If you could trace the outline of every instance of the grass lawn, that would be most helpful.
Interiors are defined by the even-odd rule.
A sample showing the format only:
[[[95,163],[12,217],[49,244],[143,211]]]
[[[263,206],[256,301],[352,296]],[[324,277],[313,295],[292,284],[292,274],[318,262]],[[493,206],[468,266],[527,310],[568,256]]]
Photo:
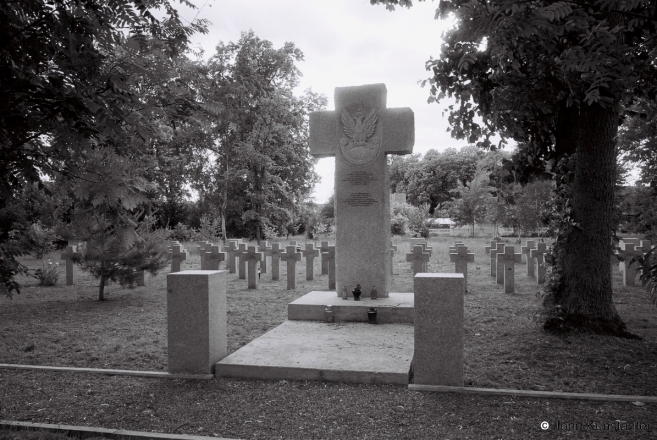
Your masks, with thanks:
[[[195,382],[58,373],[0,370],[0,418],[4,419],[243,438],[522,438],[582,436],[586,438],[616,438],[626,431],[617,431],[619,421],[650,424],[651,432],[629,431],[631,438],[653,438],[657,429],[657,405],[643,405],[501,397],[485,397],[411,392],[405,387],[306,382],[226,380]],[[456,239],[464,241],[475,254],[475,263],[469,264],[469,291],[465,297],[465,386],[657,396],[657,309],[650,302],[649,296],[641,287],[623,287],[618,269],[614,269],[615,305],[629,328],[644,339],[635,341],[589,335],[555,336],[543,333],[538,316],[540,301],[535,281],[526,277],[525,264],[516,266],[516,293],[507,295],[489,274],[489,257],[482,251],[490,238],[469,238],[464,228],[461,237],[442,235],[428,240],[434,249],[428,269],[433,272],[453,272],[447,248]],[[78,270],[76,286],[65,287],[63,268],[58,287],[39,287],[33,279],[24,280],[28,284],[14,300],[0,299],[0,363],[166,371],[166,272],[150,280],[150,285],[129,290],[115,284],[106,288],[107,302],[97,302],[97,281]],[[228,349],[232,352],[286,320],[287,304],[310,290],[327,290],[327,275],[321,275],[317,258],[315,281],[305,281],[305,263],[298,264],[297,290],[285,291],[285,267],[282,263],[280,281],[272,282],[270,272],[262,275],[259,290],[247,290],[246,280],[238,280],[236,274],[228,274]],[[412,291],[412,273],[404,255],[410,250],[408,239],[394,238],[399,247],[394,259],[393,291]],[[186,245],[191,254],[182,269],[199,269],[200,261],[194,245]],[[587,423],[588,431],[554,430],[555,423]],[[545,420],[553,427],[543,432],[538,425]],[[36,268],[40,263],[26,258],[25,265]],[[506,241],[520,250],[514,237]],[[58,252],[49,257],[58,262]]]

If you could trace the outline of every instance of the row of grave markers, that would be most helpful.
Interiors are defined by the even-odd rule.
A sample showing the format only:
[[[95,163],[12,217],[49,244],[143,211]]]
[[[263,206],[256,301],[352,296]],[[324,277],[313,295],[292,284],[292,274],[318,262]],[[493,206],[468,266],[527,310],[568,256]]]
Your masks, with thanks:
[[[296,263],[301,261],[302,254],[306,259],[306,280],[310,281],[314,280],[314,259],[321,256],[321,272],[328,275],[329,283],[329,289],[335,289],[335,246],[326,241],[321,242],[321,246],[317,249],[313,243],[307,243],[305,249],[301,249],[297,242],[293,241],[283,249],[280,243],[274,243],[270,245],[265,241],[259,246],[250,246],[236,239],[232,239],[227,242],[226,252],[220,252],[220,247],[208,242],[201,242],[198,247],[201,257],[201,270],[218,270],[220,261],[226,261],[229,273],[238,273],[238,279],[248,279],[248,289],[256,289],[260,273],[267,273],[267,257],[271,257],[271,268],[272,280],[277,281],[280,276],[280,261],[285,261],[287,265],[287,290],[296,289]],[[186,259],[186,251],[180,243],[175,242],[171,247],[172,264],[171,273],[181,271],[180,263]]]

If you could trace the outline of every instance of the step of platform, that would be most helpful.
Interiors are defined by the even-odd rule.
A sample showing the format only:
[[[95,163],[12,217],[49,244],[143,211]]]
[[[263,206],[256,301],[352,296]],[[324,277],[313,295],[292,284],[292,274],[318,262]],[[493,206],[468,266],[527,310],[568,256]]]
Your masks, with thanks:
[[[387,324],[335,323],[300,321],[286,321],[225,358],[215,365],[215,376],[253,379],[304,380],[381,384],[408,384],[408,375],[413,355],[414,343],[414,326],[406,324]]]
[[[354,301],[351,297],[345,301],[334,292],[328,291],[312,291],[307,294],[288,304],[288,320],[326,321],[326,314],[325,310],[327,305],[332,305],[334,322],[368,322],[368,309],[374,306],[377,310],[377,323],[382,324],[399,323],[414,324],[414,296],[412,292],[408,293],[391,292],[388,298],[373,299],[363,298],[359,301]]]

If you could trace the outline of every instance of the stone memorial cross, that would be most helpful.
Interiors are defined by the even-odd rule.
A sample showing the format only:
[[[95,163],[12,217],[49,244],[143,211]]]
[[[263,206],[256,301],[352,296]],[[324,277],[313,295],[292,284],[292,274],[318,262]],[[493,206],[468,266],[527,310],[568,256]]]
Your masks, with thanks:
[[[212,245],[212,243],[208,241],[203,241],[198,243],[199,245],[197,248],[199,252],[200,258],[200,264],[201,270],[203,270],[205,258],[207,253]]]
[[[323,275],[327,275],[328,273],[328,252],[329,242],[327,241],[321,241],[320,247],[321,259],[321,274]]]
[[[258,249],[258,250],[262,255],[262,259],[260,267],[262,273],[267,273],[267,255],[269,255],[265,252],[270,249],[271,249],[271,247],[268,242],[269,241],[262,241]]]
[[[238,248],[239,240],[235,239],[229,239],[228,242],[228,247],[226,251],[228,255],[227,266],[230,274],[236,273],[236,258],[238,254],[239,250]]]
[[[514,293],[515,283],[515,263],[521,263],[522,259],[522,253],[515,253],[514,246],[505,246],[503,253],[497,253],[498,261],[498,267],[503,266],[503,275],[504,289],[505,293]]]
[[[496,249],[497,243],[497,241],[495,240],[491,240],[489,246],[484,246],[485,254],[490,254],[490,250],[492,249]]]
[[[306,249],[301,252],[304,256],[306,260],[306,280],[314,280],[314,259],[320,256],[320,250],[315,248],[313,243],[306,243]]]
[[[530,253],[531,249],[536,249],[536,244],[534,240],[527,240],[526,245],[521,247],[521,254],[526,255],[526,259],[527,277],[531,278],[535,277],[534,259],[530,257]]]
[[[181,272],[181,262],[187,259],[187,251],[180,245],[177,244],[172,246],[172,250],[171,254],[172,258],[171,267],[171,273]]]
[[[73,258],[80,258],[81,254],[77,252],[77,247],[72,245],[66,246],[66,251],[61,254],[61,259],[66,261],[66,285],[75,285],[75,269],[74,265]]]
[[[393,244],[391,244],[390,255],[391,262],[390,267],[391,265],[391,275],[394,275],[394,256],[398,248],[397,249],[397,245]]]
[[[290,245],[286,247],[286,252],[281,253],[280,259],[287,262],[287,289],[292,290],[296,289],[296,263],[301,260],[301,253],[297,252],[297,245]]]
[[[238,279],[246,279],[246,265],[247,243],[240,243],[236,252],[238,268]]]
[[[270,249],[267,249],[265,252],[266,255],[271,256],[271,264],[272,280],[279,280],[280,268],[280,258],[282,253],[284,253],[284,250],[280,248],[280,243],[273,243]]]
[[[328,266],[328,290],[336,290],[336,266],[335,262],[336,258],[336,245],[329,245],[326,254],[326,258]],[[348,295],[352,295],[350,291],[348,291]]]
[[[226,261],[227,254],[224,252],[220,252],[220,247],[217,245],[212,245],[206,253],[204,263],[205,264],[202,268],[202,270],[219,270],[219,266],[221,261]]]
[[[631,243],[621,242],[620,245],[619,255],[623,257],[625,260],[620,262],[621,271],[623,275],[623,285],[630,286],[634,286],[638,267],[637,263],[630,263],[634,256],[644,255],[640,248],[635,248],[635,245]]]
[[[244,253],[242,258],[248,266],[248,289],[257,289],[258,278],[257,269],[258,265],[262,259],[262,255],[260,252],[256,252],[256,246],[248,246],[248,251]]]
[[[413,275],[423,272],[424,268],[425,268],[430,256],[429,252],[425,251],[423,245],[414,245],[410,254],[406,254],[406,262],[412,262],[412,269]]]
[[[500,272],[501,274],[501,278],[503,281],[503,267],[501,273],[498,267],[498,263],[497,254],[499,253],[503,253],[504,251],[505,244],[498,242],[495,249],[491,248],[490,252],[491,272],[491,276],[497,278],[497,282],[501,284],[504,282],[500,281]]]
[[[462,246],[457,246],[454,252],[450,252],[450,261],[455,263],[455,273],[459,273],[463,274],[464,278],[464,286],[466,292],[467,290],[467,277],[468,270],[467,262],[474,262],[474,253],[468,252],[468,248],[464,245]]]
[[[545,255],[547,252],[547,247],[545,242],[539,242],[536,249],[530,250],[529,257],[536,260],[537,284],[543,284],[545,281]]]
[[[387,154],[411,154],[414,141],[414,116],[411,108],[386,108],[387,91],[384,83],[351,87],[340,87],[335,89],[335,110],[310,113],[310,143],[311,154],[316,157],[335,157],[336,267],[336,280],[338,285],[347,286],[349,291],[357,284],[364,286],[376,285],[380,297],[388,297],[390,289],[390,186],[387,171]],[[369,296],[368,289],[364,289],[363,296]]]

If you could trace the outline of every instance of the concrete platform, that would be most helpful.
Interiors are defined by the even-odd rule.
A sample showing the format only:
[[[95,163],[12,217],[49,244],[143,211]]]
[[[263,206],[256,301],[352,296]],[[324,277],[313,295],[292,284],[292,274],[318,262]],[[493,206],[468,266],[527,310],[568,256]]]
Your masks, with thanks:
[[[370,307],[375,307],[377,311],[377,324],[398,323],[414,324],[414,293],[400,293],[394,292],[390,293],[388,298],[382,298],[375,300],[368,298],[363,298],[359,301],[355,301],[351,298],[347,300],[338,297],[336,292],[326,291],[312,291],[288,304],[288,320],[325,321],[325,309],[327,305],[332,305],[334,322],[368,322],[367,312]]]
[[[312,380],[338,382],[385,384],[408,384],[408,375],[413,355],[413,344],[414,326],[406,324],[387,324],[335,323],[300,321],[287,321],[217,363],[215,367],[215,376],[260,379]]]

